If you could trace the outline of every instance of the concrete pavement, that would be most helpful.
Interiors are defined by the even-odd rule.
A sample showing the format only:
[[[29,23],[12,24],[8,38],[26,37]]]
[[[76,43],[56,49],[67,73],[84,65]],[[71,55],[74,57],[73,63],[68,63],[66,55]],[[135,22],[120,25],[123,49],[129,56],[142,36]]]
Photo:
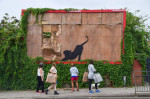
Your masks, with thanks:
[[[60,94],[58,95],[54,95],[54,93],[53,89],[49,91],[48,95],[39,93],[36,93],[35,90],[31,91],[33,90],[27,91],[1,91],[0,94],[0,99],[38,99],[42,98],[40,99],[48,98],[52,99],[56,98],[63,99],[61,98],[67,99],[65,98],[71,99],[69,98],[73,99],[72,98],[76,99],[76,98],[80,99],[83,98],[81,99],[90,98],[94,98],[98,99],[98,97],[103,99],[107,97],[107,98],[111,97],[110,99],[115,99],[113,98],[112,97],[118,97],[120,99],[119,97],[133,97],[130,99],[133,99],[135,96],[135,88],[133,87],[129,88],[123,87],[125,88],[100,88],[101,93],[97,93],[95,92],[91,94],[87,88],[85,89],[80,89],[79,91],[71,92],[70,89],[57,89]],[[93,91],[95,91],[94,88]],[[150,97],[147,98],[150,99]],[[142,98],[137,98],[140,99]],[[118,98],[114,98],[116,99]]]

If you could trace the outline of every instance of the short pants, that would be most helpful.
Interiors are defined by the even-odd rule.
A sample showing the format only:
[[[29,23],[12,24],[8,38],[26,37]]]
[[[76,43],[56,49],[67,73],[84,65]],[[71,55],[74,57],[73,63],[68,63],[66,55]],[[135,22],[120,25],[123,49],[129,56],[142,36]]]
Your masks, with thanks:
[[[73,81],[76,80],[74,81],[78,80],[78,77],[71,77],[71,81]]]

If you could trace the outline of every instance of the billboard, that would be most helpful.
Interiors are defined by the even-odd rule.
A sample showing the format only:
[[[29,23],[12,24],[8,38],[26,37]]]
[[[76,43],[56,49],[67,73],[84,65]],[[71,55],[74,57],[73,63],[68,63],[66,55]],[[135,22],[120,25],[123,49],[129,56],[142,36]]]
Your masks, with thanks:
[[[126,20],[126,11],[122,9],[120,10],[121,9],[117,10],[85,10],[69,11],[69,12],[62,10],[50,10],[44,13],[42,20],[40,20],[41,16],[40,14],[39,17],[39,23],[35,22],[36,18],[34,15],[30,14],[28,17],[28,21],[27,46],[27,53],[29,57],[44,57],[45,60],[60,60],[65,61],[70,60],[74,60],[78,61],[88,59],[101,60],[116,61],[121,60],[121,47],[122,47],[124,53],[124,40],[123,42],[123,46],[121,46],[121,40],[122,39],[124,35],[124,31]]]

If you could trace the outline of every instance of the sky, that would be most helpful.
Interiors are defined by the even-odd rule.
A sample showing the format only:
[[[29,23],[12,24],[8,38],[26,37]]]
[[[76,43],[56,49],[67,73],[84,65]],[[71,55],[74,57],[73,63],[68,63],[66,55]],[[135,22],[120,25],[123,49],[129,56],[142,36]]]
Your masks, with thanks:
[[[22,9],[33,8],[51,8],[58,9],[71,8],[82,9],[84,8],[92,10],[97,9],[121,9],[127,8],[129,11],[134,13],[136,10],[140,10],[140,12],[135,15],[140,16],[146,16],[150,17],[150,0],[0,0],[0,20],[2,19],[5,13],[8,13],[10,17],[13,16],[17,17],[17,19],[21,19],[21,11]],[[145,23],[145,24],[150,26],[150,19],[148,19]]]

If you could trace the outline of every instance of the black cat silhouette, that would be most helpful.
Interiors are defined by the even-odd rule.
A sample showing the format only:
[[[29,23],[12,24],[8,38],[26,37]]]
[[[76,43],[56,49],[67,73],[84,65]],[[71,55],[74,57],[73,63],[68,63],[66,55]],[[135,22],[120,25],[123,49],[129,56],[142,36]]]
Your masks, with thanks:
[[[81,57],[83,49],[83,45],[87,43],[88,41],[88,36],[86,36],[87,40],[83,43],[81,45],[77,45],[72,53],[71,50],[65,50],[64,53],[65,57],[61,60],[63,61],[70,60],[72,60],[78,57],[78,61],[82,60],[81,59]]]

